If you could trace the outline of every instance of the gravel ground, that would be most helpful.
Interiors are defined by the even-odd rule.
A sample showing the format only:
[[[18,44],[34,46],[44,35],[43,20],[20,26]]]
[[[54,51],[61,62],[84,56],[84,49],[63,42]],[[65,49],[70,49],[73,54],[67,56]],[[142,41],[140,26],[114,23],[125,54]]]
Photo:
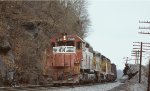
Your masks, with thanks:
[[[115,87],[120,85],[122,83],[118,82],[113,82],[115,83],[109,83],[101,84],[86,86],[77,87],[71,88],[62,88],[55,90],[52,91],[108,91]],[[50,91],[49,89],[48,91]],[[116,91],[118,91],[117,89]]]
[[[90,84],[92,85],[77,86],[73,87],[69,86],[53,87],[35,87],[31,88],[33,87],[27,88],[0,88],[0,91],[125,91],[120,89],[125,86],[121,83],[119,82],[113,82],[115,83],[111,83],[97,84],[94,85]],[[120,86],[122,87],[117,87]]]
[[[120,85],[110,90],[107,91],[126,91],[126,85],[124,84],[120,84]]]

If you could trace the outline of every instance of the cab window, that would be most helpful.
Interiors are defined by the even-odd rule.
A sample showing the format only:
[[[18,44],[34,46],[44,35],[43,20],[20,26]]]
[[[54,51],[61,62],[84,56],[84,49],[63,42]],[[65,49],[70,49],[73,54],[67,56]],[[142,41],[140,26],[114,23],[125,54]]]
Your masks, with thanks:
[[[66,44],[66,46],[74,46],[74,41],[67,41]]]
[[[77,50],[81,49],[82,45],[81,42],[77,42],[76,49],[77,47]]]
[[[55,47],[55,42],[52,42],[51,45],[51,47]]]
[[[66,42],[61,41],[57,42],[57,45],[60,46],[74,46],[74,41],[68,41]]]
[[[86,47],[89,48],[89,44],[87,43],[86,42]]]

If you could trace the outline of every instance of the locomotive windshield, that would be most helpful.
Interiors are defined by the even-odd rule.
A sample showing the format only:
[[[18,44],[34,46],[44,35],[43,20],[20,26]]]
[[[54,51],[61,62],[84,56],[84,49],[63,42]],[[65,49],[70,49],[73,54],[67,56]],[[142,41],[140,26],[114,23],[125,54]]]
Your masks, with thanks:
[[[65,42],[61,41],[58,41],[57,44],[57,46],[74,46],[74,41],[69,41]]]

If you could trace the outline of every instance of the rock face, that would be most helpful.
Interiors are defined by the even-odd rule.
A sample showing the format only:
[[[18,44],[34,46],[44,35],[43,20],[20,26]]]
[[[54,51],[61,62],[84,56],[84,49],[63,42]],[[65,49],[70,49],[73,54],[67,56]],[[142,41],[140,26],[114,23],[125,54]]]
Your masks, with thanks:
[[[125,83],[127,87],[127,91],[147,91],[147,80],[148,80],[146,76],[146,68],[143,66],[142,65],[141,72],[141,83],[139,83],[139,74],[136,75],[131,79]],[[130,65],[132,73],[133,72],[135,72],[139,70],[139,65]]]
[[[12,80],[13,76],[14,75],[8,75],[13,72],[11,71],[14,70],[12,66],[14,63],[14,55],[13,55],[10,43],[7,37],[7,33],[4,29],[0,28],[1,32],[0,30],[0,85],[4,85],[2,84],[7,80]]]
[[[85,7],[84,6],[84,4],[80,5],[78,0],[76,2],[77,4],[74,3],[70,1],[63,0],[59,0],[55,1],[51,0],[49,1],[0,1],[0,66],[1,70],[0,71],[1,80],[5,80],[9,78],[8,76],[9,72],[10,72],[14,71],[15,73],[16,79],[21,83],[38,84],[38,80],[40,76],[41,77],[45,63],[44,58],[46,57],[45,52],[45,51],[50,44],[49,43],[49,39],[53,34],[65,32],[73,34],[78,34],[81,38],[82,36],[83,38],[87,31],[85,31],[85,30],[88,25],[88,20],[85,13],[78,13],[80,10],[76,7],[80,7],[80,9],[84,10],[81,6]]]

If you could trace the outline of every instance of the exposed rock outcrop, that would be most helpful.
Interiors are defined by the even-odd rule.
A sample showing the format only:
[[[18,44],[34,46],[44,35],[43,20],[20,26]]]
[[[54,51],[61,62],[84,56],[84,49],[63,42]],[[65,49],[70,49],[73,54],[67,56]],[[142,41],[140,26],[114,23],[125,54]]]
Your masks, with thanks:
[[[80,4],[81,0],[76,0],[78,1],[74,2],[71,0],[65,1],[67,0],[61,0],[53,1],[55,0],[51,0],[47,1],[0,1],[0,69],[1,67],[0,76],[5,79],[10,77],[8,77],[9,72],[15,72],[16,79],[21,83],[34,84],[38,84],[38,80],[41,76],[43,71],[44,65],[45,51],[49,45],[49,40],[50,38],[53,34],[65,32],[73,34],[77,34],[81,37],[85,36],[87,31],[85,30],[88,25],[88,18],[86,13],[81,12],[79,9],[83,10],[81,11],[87,10],[84,8],[84,3]],[[81,13],[77,13],[80,11]]]

